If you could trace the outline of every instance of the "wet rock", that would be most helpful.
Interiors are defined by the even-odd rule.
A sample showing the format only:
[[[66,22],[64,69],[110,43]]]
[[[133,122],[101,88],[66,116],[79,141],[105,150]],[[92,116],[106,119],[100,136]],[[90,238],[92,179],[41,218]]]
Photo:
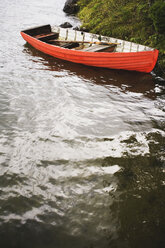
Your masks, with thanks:
[[[72,14],[76,14],[78,12],[79,8],[77,4],[78,0],[67,0],[64,6],[63,10],[65,13]]]
[[[77,26],[73,28],[73,30],[86,32],[90,32],[89,31],[88,29],[84,27]]]
[[[60,27],[65,28],[71,28],[73,26],[68,22],[66,22],[62,24],[61,23]]]
[[[80,31],[80,27],[78,26],[77,26],[73,28],[73,30]]]

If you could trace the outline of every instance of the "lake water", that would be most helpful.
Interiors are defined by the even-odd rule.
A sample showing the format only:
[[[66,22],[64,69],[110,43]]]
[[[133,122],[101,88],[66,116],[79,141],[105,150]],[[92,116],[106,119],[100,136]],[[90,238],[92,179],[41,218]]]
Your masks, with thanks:
[[[0,6],[0,24],[1,28],[0,41],[0,247],[5,248],[139,248],[143,247],[158,248],[165,247],[165,137],[165,84],[151,74],[94,68],[62,61],[40,53],[25,43],[20,35],[20,31],[30,27],[47,24],[58,25],[66,21],[70,22],[74,27],[80,23],[75,17],[67,16],[62,10],[66,0],[2,0]]]

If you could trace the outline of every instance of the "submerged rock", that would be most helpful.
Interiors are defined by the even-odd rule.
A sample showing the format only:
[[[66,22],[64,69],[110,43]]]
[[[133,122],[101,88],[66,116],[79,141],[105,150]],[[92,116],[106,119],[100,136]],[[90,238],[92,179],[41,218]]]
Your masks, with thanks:
[[[63,11],[66,13],[70,14],[74,14],[78,12],[79,8],[77,4],[78,0],[67,0],[64,6]]]

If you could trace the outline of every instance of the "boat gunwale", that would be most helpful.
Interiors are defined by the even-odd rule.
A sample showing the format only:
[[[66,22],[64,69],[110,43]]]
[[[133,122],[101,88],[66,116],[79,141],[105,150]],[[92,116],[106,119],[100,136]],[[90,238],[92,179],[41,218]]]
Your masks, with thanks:
[[[123,54],[121,55],[125,54],[123,55],[129,55],[130,57],[130,54],[135,55],[135,54],[148,53],[153,53],[155,51],[159,51],[156,49],[145,51],[129,52],[109,52],[111,53],[103,52],[94,52],[79,50],[72,49],[61,47],[57,45],[53,44],[50,44],[44,41],[37,39],[37,38],[25,33],[23,32],[25,31],[21,31],[21,35],[22,33],[27,36],[28,36],[33,39],[37,41],[37,43],[42,43],[49,47],[49,46],[53,48],[56,47],[56,48],[69,51],[69,53],[76,54],[83,53],[87,55],[87,54],[91,55],[92,54],[96,54],[102,57],[102,55],[105,55],[105,57],[109,57],[109,55],[115,54],[115,56],[118,55]],[[60,40],[57,41],[60,42]]]

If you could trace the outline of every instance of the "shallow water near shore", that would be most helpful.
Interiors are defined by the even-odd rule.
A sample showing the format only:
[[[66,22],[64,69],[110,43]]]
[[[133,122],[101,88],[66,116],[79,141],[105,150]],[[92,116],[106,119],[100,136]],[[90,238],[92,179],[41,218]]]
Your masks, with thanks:
[[[68,20],[73,26],[77,26],[79,22],[75,17],[66,15],[62,10],[66,0],[54,0],[14,1],[4,0],[0,6],[1,39],[0,46],[1,59],[0,64],[0,247],[7,248],[78,248],[137,248],[141,247],[160,248],[165,246],[165,216],[164,212],[165,200],[164,196],[165,190],[165,132],[165,85],[150,74],[94,68],[58,60],[42,53],[27,45],[20,35],[20,31],[27,28],[46,24],[59,25]]]

